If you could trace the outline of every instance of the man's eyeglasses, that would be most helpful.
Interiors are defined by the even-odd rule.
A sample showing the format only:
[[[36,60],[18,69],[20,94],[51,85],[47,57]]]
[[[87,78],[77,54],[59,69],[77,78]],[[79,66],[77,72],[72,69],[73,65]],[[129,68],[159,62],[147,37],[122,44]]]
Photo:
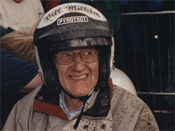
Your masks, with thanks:
[[[87,63],[92,63],[98,60],[98,51],[94,49],[82,49],[81,51],[77,53],[73,52],[73,50],[69,50],[57,52],[59,53],[56,55],[56,59],[58,63],[59,64],[63,65],[67,65],[71,63],[72,63],[73,60],[76,54],[79,54],[82,61],[86,62]]]

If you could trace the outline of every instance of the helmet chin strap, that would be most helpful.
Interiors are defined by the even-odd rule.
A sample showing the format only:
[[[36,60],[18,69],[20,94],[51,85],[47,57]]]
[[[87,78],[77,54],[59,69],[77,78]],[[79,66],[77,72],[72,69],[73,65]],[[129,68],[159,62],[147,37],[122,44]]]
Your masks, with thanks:
[[[87,101],[91,96],[94,91],[97,91],[97,87],[93,88],[92,90],[88,95],[80,97],[75,97],[70,94],[63,89],[64,92],[69,95],[69,97],[73,98],[74,99],[78,99],[83,102],[83,106],[79,116],[78,117],[76,122],[73,128],[76,129],[77,129],[78,126],[80,121],[81,120],[85,105]]]
[[[97,90],[97,87],[95,87],[88,95],[81,97],[77,98],[81,101],[83,101],[83,106],[79,116],[78,117],[76,122],[73,128],[76,129],[77,129],[77,128],[82,117],[82,116],[84,109],[86,103],[88,99],[89,99],[93,92]]]

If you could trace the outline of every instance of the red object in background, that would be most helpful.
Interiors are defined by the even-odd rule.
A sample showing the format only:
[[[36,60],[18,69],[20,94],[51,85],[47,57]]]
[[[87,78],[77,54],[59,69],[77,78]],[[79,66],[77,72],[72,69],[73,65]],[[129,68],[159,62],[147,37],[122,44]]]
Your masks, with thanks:
[[[59,5],[59,0],[46,0],[45,3],[45,10],[46,12],[53,8],[53,7],[57,7],[55,6]]]

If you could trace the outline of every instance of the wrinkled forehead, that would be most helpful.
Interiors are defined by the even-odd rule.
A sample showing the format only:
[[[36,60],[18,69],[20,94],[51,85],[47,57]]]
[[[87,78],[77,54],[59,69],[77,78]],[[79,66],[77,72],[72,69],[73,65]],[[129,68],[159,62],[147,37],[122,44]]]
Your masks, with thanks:
[[[101,21],[106,21],[106,18],[96,9],[88,5],[80,3],[67,3],[69,4],[64,4],[60,5],[55,8],[54,8],[45,14],[45,15],[41,21],[37,28],[41,28],[51,24],[55,22],[57,19],[57,25],[61,25],[66,24],[72,22],[87,21],[88,20],[86,16],[87,16],[93,19]],[[85,15],[84,17],[72,18],[71,17],[64,19],[66,18],[60,19],[59,18],[65,14],[69,14],[67,13],[80,13]]]

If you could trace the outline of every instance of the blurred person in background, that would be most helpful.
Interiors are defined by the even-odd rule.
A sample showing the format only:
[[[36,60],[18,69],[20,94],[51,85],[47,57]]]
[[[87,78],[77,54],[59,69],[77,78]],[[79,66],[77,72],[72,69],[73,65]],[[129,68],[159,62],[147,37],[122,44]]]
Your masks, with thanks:
[[[20,31],[24,31],[29,30],[33,28],[35,28],[38,23],[42,18],[44,14],[44,10],[40,0],[0,0],[0,26],[5,27],[3,28],[7,28],[9,27],[15,30]]]
[[[42,81],[41,77],[38,72],[38,68],[35,63],[34,51],[33,40],[33,34],[22,33],[14,31],[10,33],[3,36],[0,40],[1,40],[0,47],[0,54],[1,68],[0,72],[1,76],[1,84],[0,88],[1,94],[1,128],[6,120],[9,114],[9,113],[17,101],[42,83]]]

